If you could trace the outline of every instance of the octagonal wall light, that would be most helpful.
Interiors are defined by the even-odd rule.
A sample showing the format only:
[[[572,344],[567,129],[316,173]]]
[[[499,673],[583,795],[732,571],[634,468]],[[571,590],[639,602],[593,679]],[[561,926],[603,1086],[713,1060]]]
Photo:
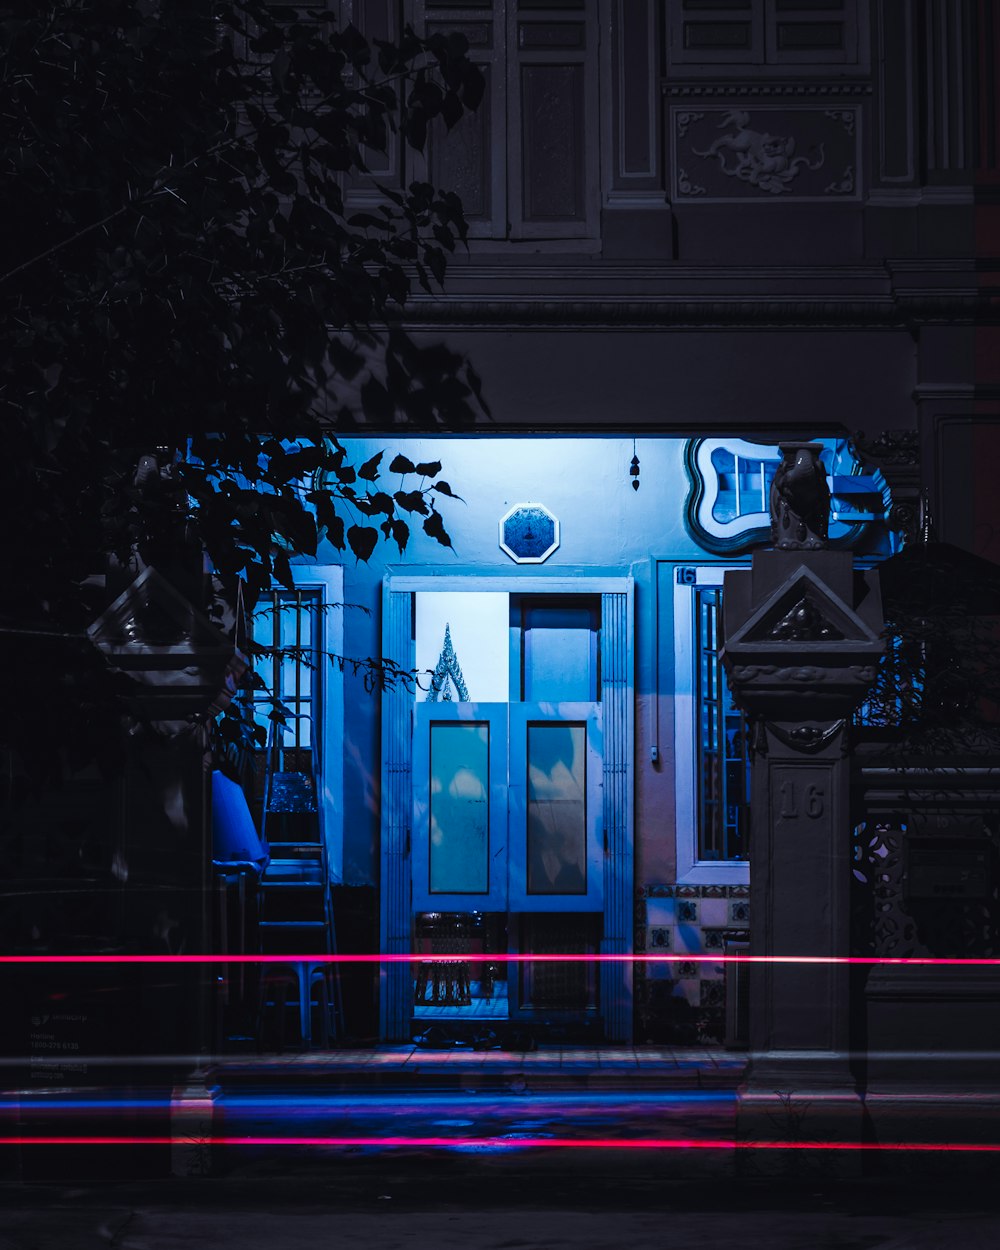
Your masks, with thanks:
[[[515,504],[499,521],[499,547],[516,563],[539,564],[547,560],[560,545],[560,525],[558,520],[545,505],[528,502]]]

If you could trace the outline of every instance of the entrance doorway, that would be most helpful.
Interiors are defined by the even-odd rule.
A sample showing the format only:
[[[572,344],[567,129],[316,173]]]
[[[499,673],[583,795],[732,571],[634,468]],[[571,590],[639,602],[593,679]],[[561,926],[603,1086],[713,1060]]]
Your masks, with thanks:
[[[484,953],[591,955],[630,950],[632,905],[631,768],[631,585],[623,579],[447,579],[392,576],[389,580],[385,631],[389,658],[430,675],[417,692],[388,691],[384,701],[382,950],[409,954],[408,962],[388,964],[381,975],[384,1036],[409,1038],[428,1017],[588,1025],[587,1033],[628,1041],[631,1022],[630,979],[622,965],[480,959]],[[503,601],[504,629],[494,632],[481,619],[473,636],[449,619],[478,596]],[[502,638],[501,675],[483,676],[484,652]],[[437,656],[421,636],[421,624],[435,620]],[[488,691],[490,699],[476,700],[476,689]]]

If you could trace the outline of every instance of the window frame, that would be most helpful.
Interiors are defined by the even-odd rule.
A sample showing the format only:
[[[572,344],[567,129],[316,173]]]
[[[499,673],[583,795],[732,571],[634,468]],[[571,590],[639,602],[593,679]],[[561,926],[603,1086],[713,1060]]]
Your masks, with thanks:
[[[480,5],[430,0],[404,0],[404,18],[418,30],[490,25],[490,44],[470,46],[469,59],[488,68],[488,88],[480,108],[489,110],[485,123],[489,149],[484,158],[484,173],[489,182],[490,212],[469,221],[470,251],[488,253],[498,249],[528,252],[588,252],[600,249],[602,135],[600,101],[604,74],[600,52],[601,32],[597,7],[586,0],[573,10],[557,3],[525,9],[496,0]],[[533,218],[525,214],[526,162],[532,156],[522,129],[523,72],[533,69],[582,69],[582,90],[576,102],[581,112],[579,188],[583,213],[577,217]],[[584,29],[583,46],[528,46],[522,36],[533,27],[555,27],[576,23]],[[415,176],[435,183],[429,154],[441,134],[429,136],[426,153],[404,152],[405,182]]]
[[[867,0],[844,0],[842,9],[818,9],[807,3],[780,12],[774,0],[735,0],[727,5],[724,0],[702,11],[687,8],[684,0],[670,0],[666,30],[668,67],[676,74],[699,77],[727,73],[756,77],[782,70],[804,76],[824,75],[832,72],[866,74],[871,66],[868,34],[869,10]],[[798,49],[783,49],[778,46],[778,28],[782,25],[809,26],[837,20],[843,25],[843,48],[806,47]],[[684,44],[685,26],[691,22],[726,22],[745,25],[749,34],[749,45],[730,48],[724,46],[688,48]]]
[[[673,599],[674,652],[674,757],[675,781],[676,884],[713,884],[748,885],[750,878],[750,860],[704,860],[698,858],[700,801],[698,675],[699,655],[695,592],[701,588],[721,588],[727,571],[746,567],[740,564],[701,566],[679,562],[676,567],[694,568],[696,579],[694,583],[681,583],[674,574]]]
[[[343,655],[344,643],[343,602],[343,568],[339,565],[317,565],[291,564],[291,572],[295,590],[318,591],[320,604],[333,605],[317,612],[317,627],[314,645],[318,660],[312,676],[312,702],[319,710],[317,727],[319,782],[317,796],[321,832],[327,848],[328,873],[331,883],[339,884],[343,878],[343,673],[339,666],[331,662],[324,653]],[[272,589],[279,591],[285,588],[275,583]]]

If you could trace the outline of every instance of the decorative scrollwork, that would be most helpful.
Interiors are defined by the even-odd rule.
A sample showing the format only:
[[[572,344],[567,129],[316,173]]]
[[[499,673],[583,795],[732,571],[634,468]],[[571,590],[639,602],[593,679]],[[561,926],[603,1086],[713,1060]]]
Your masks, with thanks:
[[[853,165],[846,165],[839,179],[835,179],[824,188],[824,194],[843,195],[853,194],[855,187],[855,177]]]
[[[681,111],[676,114],[677,130],[678,137],[682,138],[686,136],[688,128],[692,123],[703,119],[705,113],[693,111]]]
[[[868,437],[864,431],[859,430],[852,436],[851,443],[863,459],[873,461],[881,466],[918,467],[920,459],[919,438],[917,432],[912,430],[892,430],[884,431],[874,437]]]
[[[847,134],[853,137],[855,132],[856,116],[854,110],[825,110],[825,116],[835,121],[839,121],[843,126]]]
[[[995,958],[1000,947],[1000,884],[994,878],[985,897],[923,899],[907,895],[907,844],[913,833],[905,818],[862,821],[854,831],[852,854],[852,954],[891,958]],[[982,816],[981,834],[995,857],[1000,847],[1000,814],[990,811]]]
[[[677,183],[679,191],[685,195],[696,196],[706,194],[706,189],[702,186],[698,185],[691,182],[686,172],[683,168],[678,168]]]
[[[824,680],[827,675],[827,670],[813,666],[790,666],[782,667],[772,664],[758,664],[756,665],[735,665],[731,671],[731,680],[736,684],[751,683],[762,677],[770,678],[777,683],[816,683]]]

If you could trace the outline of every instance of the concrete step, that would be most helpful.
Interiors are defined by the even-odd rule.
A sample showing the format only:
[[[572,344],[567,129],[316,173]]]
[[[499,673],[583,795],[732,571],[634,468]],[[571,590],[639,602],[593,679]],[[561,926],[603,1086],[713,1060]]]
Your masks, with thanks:
[[[477,1050],[465,1046],[444,1050],[425,1050],[415,1047],[385,1048],[370,1050],[309,1051],[276,1055],[236,1055],[217,1058],[211,1077],[225,1088],[305,1085],[335,1091],[362,1093],[395,1090],[552,1092],[578,1090],[607,1091],[690,1089],[735,1090],[742,1079],[746,1060],[724,1052],[706,1056],[703,1051],[687,1057],[681,1051],[637,1056],[632,1050],[599,1052],[562,1047],[528,1052]]]

